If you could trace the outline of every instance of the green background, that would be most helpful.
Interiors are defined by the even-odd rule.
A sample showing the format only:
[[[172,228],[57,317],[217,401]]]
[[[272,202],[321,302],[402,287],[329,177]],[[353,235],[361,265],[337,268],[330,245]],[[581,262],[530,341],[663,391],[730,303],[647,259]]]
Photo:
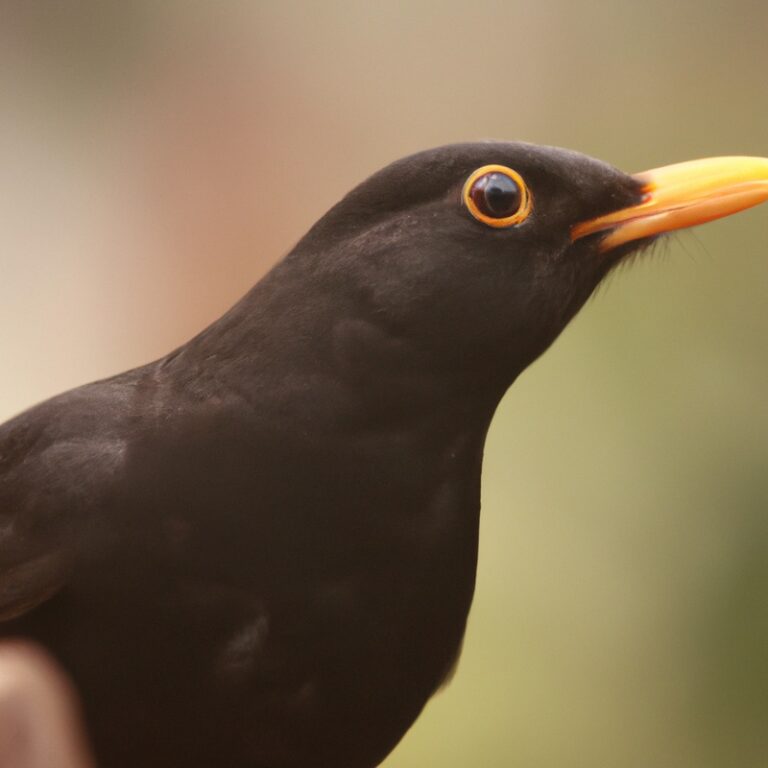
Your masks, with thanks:
[[[768,154],[768,4],[761,2],[490,2],[34,2],[5,0],[0,25],[0,353],[0,417],[63,389],[147,361],[182,342],[231,304],[349,187],[392,159],[427,146],[476,138],[520,139],[572,147],[632,172],[705,155]],[[518,380],[499,408],[486,448],[479,579],[461,663],[452,684],[437,695],[385,765],[395,768],[450,766],[752,768],[768,764],[768,232],[768,208],[759,208],[678,236],[613,275],[548,353]]]

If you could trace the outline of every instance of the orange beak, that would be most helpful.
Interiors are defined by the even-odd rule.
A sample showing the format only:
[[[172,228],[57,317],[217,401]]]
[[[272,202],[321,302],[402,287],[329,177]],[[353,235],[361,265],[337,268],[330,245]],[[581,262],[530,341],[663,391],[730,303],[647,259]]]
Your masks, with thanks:
[[[599,232],[606,232],[598,248],[603,253],[627,242],[699,224],[735,213],[768,200],[768,159],[754,157],[722,157],[687,162],[668,166],[638,174],[634,177],[642,184],[643,198],[639,204],[577,224],[572,229],[571,238],[575,240]]]

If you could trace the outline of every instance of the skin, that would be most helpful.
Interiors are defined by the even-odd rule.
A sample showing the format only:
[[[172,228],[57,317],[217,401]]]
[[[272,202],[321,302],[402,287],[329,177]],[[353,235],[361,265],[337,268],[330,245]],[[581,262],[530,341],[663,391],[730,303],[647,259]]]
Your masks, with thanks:
[[[572,152],[512,143],[475,143],[438,148],[401,160],[368,179],[328,212],[284,259],[234,307],[192,341],[157,362],[45,401],[0,428],[0,635],[31,638],[52,652],[78,686],[99,765],[108,768],[221,766],[225,768],[366,768],[384,760],[450,672],[458,657],[475,583],[482,453],[486,432],[499,400],[518,374],[551,344],[611,268],[646,239],[600,254],[600,233],[571,241],[574,224],[641,202],[639,182],[607,165]],[[461,203],[461,186],[476,167],[496,162],[518,170],[533,195],[533,213],[518,226],[498,230],[476,221]]]
[[[9,642],[0,646],[0,765],[16,768],[95,768],[84,742],[77,703],[70,684],[42,650],[31,645]]]

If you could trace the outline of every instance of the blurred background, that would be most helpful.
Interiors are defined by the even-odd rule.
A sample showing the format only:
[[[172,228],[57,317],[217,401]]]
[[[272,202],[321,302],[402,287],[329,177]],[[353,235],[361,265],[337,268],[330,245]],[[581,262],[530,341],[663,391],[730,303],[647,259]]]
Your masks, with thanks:
[[[398,156],[437,144],[480,138],[522,139],[576,148],[632,172],[701,156],[768,153],[768,4],[756,0],[609,2],[590,1],[294,2],[2,0],[0,24],[0,418],[64,389],[146,362],[183,342],[232,304],[351,186]],[[517,381],[498,411],[487,443],[479,579],[460,669],[385,763],[389,768],[643,766],[764,768],[768,755],[768,214],[765,206],[673,238],[667,247],[612,276],[552,349]]]

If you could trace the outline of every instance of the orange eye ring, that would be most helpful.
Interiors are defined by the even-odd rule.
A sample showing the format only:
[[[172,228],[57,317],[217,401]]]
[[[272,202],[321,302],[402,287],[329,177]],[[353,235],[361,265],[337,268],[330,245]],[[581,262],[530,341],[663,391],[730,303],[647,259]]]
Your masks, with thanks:
[[[507,228],[522,223],[531,213],[533,205],[532,196],[521,175],[512,169],[502,165],[490,164],[477,169],[467,179],[462,190],[462,199],[464,204],[475,219],[489,226],[496,228]],[[514,183],[519,197],[519,201],[512,212],[507,215],[496,215],[486,206],[486,212],[480,209],[485,191],[485,186],[481,187],[482,181],[486,176],[490,179],[499,174]]]

